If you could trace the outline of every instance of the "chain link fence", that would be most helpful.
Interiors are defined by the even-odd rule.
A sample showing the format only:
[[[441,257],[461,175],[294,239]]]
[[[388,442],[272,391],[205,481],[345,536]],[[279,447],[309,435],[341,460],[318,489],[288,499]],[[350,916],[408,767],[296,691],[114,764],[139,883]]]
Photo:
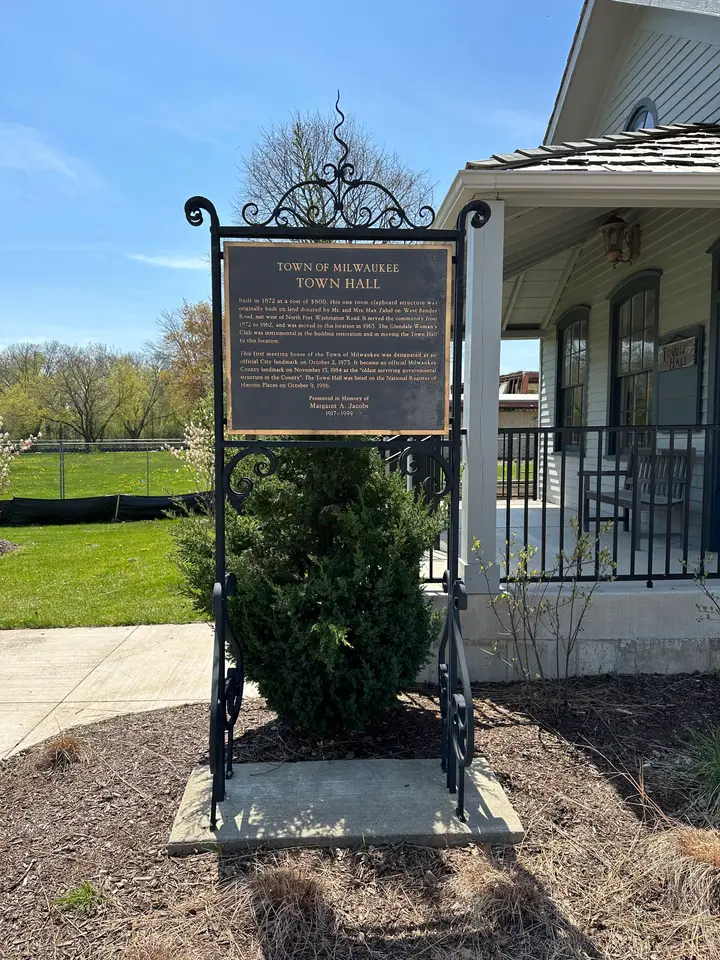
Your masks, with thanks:
[[[173,438],[153,438],[140,440],[109,440],[89,442],[71,440],[39,441],[29,451],[18,456],[11,466],[11,483],[7,496],[59,499],[121,494],[163,496],[197,492],[198,486],[192,473],[174,452],[186,448],[184,441]]]

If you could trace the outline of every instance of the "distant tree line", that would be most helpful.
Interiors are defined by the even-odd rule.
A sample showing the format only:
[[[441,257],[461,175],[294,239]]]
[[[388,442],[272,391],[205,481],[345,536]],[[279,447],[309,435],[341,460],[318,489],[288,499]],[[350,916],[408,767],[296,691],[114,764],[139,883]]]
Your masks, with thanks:
[[[212,374],[211,305],[202,301],[194,304],[184,302],[179,309],[165,312],[160,319],[158,338],[139,352],[121,352],[99,342],[81,346],[51,341],[40,343],[17,342],[0,349],[0,416],[8,433],[15,438],[42,433],[43,438],[94,441],[119,438],[128,439],[182,436],[184,424],[211,390]]]
[[[57,342],[15,343],[0,350],[0,416],[10,437],[16,439],[42,433],[44,439],[96,440],[179,436],[212,391],[212,331],[210,303],[203,301],[164,313],[158,321],[158,338],[139,352],[121,352],[103,344],[70,345]],[[261,130],[258,141],[242,162],[240,188],[234,204],[236,220],[240,221],[245,203],[255,204],[260,218],[268,217],[286,192],[299,181],[306,185],[293,195],[293,205],[299,210],[300,222],[320,222],[332,217],[334,200],[329,190],[317,184],[329,173],[328,163],[340,163],[344,151],[336,138],[336,130],[348,146],[353,170],[344,167],[345,177],[381,182],[416,217],[423,205],[431,203],[433,191],[426,174],[406,167],[397,154],[375,144],[363,126],[350,116],[339,126],[340,112],[294,111],[287,121]],[[347,192],[347,219],[363,222],[365,207],[378,211],[388,206],[388,197],[374,186],[360,186]],[[386,210],[379,223],[386,226],[393,214]]]

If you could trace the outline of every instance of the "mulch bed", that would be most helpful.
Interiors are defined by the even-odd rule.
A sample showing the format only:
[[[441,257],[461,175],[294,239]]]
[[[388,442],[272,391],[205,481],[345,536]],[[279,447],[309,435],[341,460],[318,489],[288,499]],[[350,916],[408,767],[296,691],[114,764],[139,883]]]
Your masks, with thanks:
[[[682,798],[658,789],[650,797],[638,774],[645,759],[683,743],[689,729],[720,725],[720,681],[717,677],[690,677],[584,680],[574,686],[570,711],[558,725],[549,710],[529,712],[518,687],[476,689],[478,748],[492,764],[526,827],[527,839],[518,849],[495,853],[478,847],[434,850],[403,846],[379,849],[267,852],[226,858],[210,855],[168,859],[164,848],[189,772],[207,750],[207,707],[191,706],[115,719],[76,731],[83,759],[62,769],[49,768],[42,745],[0,765],[0,958],[190,960],[304,957],[559,960],[634,957],[649,960],[701,960],[719,956],[718,918],[692,922],[663,906],[656,892],[635,895],[635,869],[651,831],[679,812]],[[276,762],[355,757],[438,757],[439,715],[435,696],[420,691],[403,698],[390,716],[373,730],[333,741],[304,737],[279,720],[260,700],[244,703],[237,731],[236,760]],[[56,899],[86,880],[100,893],[88,914],[57,907]]]
[[[351,732],[339,739],[325,739],[309,736],[294,729],[266,708],[263,700],[248,700],[243,705],[237,721],[234,762],[265,762],[392,758],[430,759],[439,756],[440,720],[437,698],[426,693],[405,694],[387,715],[362,733]]]

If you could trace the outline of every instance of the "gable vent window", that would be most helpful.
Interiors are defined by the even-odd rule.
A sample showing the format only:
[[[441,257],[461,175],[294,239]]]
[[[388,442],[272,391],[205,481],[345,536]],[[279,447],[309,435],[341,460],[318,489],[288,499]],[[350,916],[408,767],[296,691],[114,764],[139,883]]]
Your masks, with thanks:
[[[643,99],[634,107],[625,127],[625,131],[635,131],[647,128],[656,128],[658,124],[658,118],[657,109],[654,103],[648,99]]]

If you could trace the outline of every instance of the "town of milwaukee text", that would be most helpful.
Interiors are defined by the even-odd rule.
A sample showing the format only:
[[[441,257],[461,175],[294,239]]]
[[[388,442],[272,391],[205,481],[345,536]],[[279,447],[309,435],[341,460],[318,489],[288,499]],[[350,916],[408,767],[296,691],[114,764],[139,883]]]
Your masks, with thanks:
[[[338,263],[303,261],[277,261],[278,272],[295,272],[295,281],[299,289],[322,289],[380,289],[379,277],[365,276],[368,274],[399,273],[399,263]],[[363,276],[350,276],[340,277],[326,275],[330,273],[335,274],[363,274]],[[314,271],[315,276],[307,276]]]

